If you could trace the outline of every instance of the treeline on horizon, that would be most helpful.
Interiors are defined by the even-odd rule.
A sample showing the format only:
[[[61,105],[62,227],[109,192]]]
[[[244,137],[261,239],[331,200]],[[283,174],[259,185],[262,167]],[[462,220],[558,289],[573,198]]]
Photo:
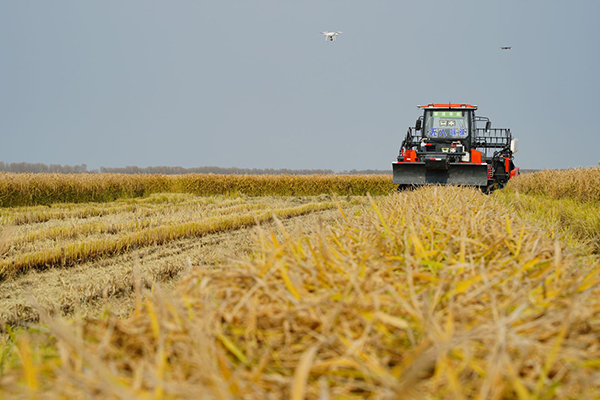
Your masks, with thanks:
[[[233,167],[227,168],[211,166],[189,168],[164,166],[145,167],[141,168],[136,166],[116,167],[101,167],[97,169],[88,170],[87,164],[71,165],[32,163],[23,162],[17,163],[7,163],[0,161],[0,172],[21,173],[59,173],[63,174],[82,173],[140,174],[159,174],[170,175],[193,174],[211,174],[234,175],[294,175],[333,174],[364,175],[379,174],[383,175],[387,174],[391,174],[392,170],[357,170],[355,169],[336,172],[330,169],[275,169],[239,168]]]

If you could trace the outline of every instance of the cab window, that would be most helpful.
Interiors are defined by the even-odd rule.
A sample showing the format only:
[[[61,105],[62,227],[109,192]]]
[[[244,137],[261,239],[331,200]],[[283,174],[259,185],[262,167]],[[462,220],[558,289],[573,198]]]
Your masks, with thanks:
[[[427,110],[425,114],[424,132],[424,136],[431,139],[453,139],[458,140],[468,138],[468,113],[463,110]]]

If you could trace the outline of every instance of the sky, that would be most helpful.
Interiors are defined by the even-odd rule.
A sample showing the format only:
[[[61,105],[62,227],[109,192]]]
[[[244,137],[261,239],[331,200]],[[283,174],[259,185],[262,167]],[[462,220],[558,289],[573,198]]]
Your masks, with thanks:
[[[418,104],[453,102],[479,105],[478,115],[489,117],[494,128],[510,128],[520,145],[514,163],[524,169],[595,167],[600,160],[596,100],[600,91],[600,35],[598,31],[599,0],[450,0],[331,0],[327,1],[251,0],[86,0],[0,0],[0,161],[71,165],[86,164],[89,168],[135,166],[223,167],[354,170],[391,169],[408,126],[413,126],[420,113]],[[320,31],[342,31],[335,42],[327,42]],[[513,46],[505,52],[500,46]]]

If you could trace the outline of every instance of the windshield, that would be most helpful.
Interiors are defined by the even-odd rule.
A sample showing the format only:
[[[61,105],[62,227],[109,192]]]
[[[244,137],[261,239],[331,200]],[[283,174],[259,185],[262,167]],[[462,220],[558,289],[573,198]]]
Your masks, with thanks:
[[[446,110],[440,111],[427,110],[425,114],[424,132],[424,136],[433,139],[463,139],[468,137],[468,122],[467,113],[463,111]]]

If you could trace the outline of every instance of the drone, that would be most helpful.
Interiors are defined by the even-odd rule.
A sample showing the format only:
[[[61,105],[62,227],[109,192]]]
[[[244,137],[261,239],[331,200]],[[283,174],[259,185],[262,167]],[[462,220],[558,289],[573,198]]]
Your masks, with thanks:
[[[321,32],[321,34],[325,35],[326,41],[335,41],[335,37],[343,32],[337,31],[333,32],[329,32],[325,31],[327,32]]]
[[[499,48],[501,48],[501,50],[509,50],[513,47],[509,46],[504,46]]]

